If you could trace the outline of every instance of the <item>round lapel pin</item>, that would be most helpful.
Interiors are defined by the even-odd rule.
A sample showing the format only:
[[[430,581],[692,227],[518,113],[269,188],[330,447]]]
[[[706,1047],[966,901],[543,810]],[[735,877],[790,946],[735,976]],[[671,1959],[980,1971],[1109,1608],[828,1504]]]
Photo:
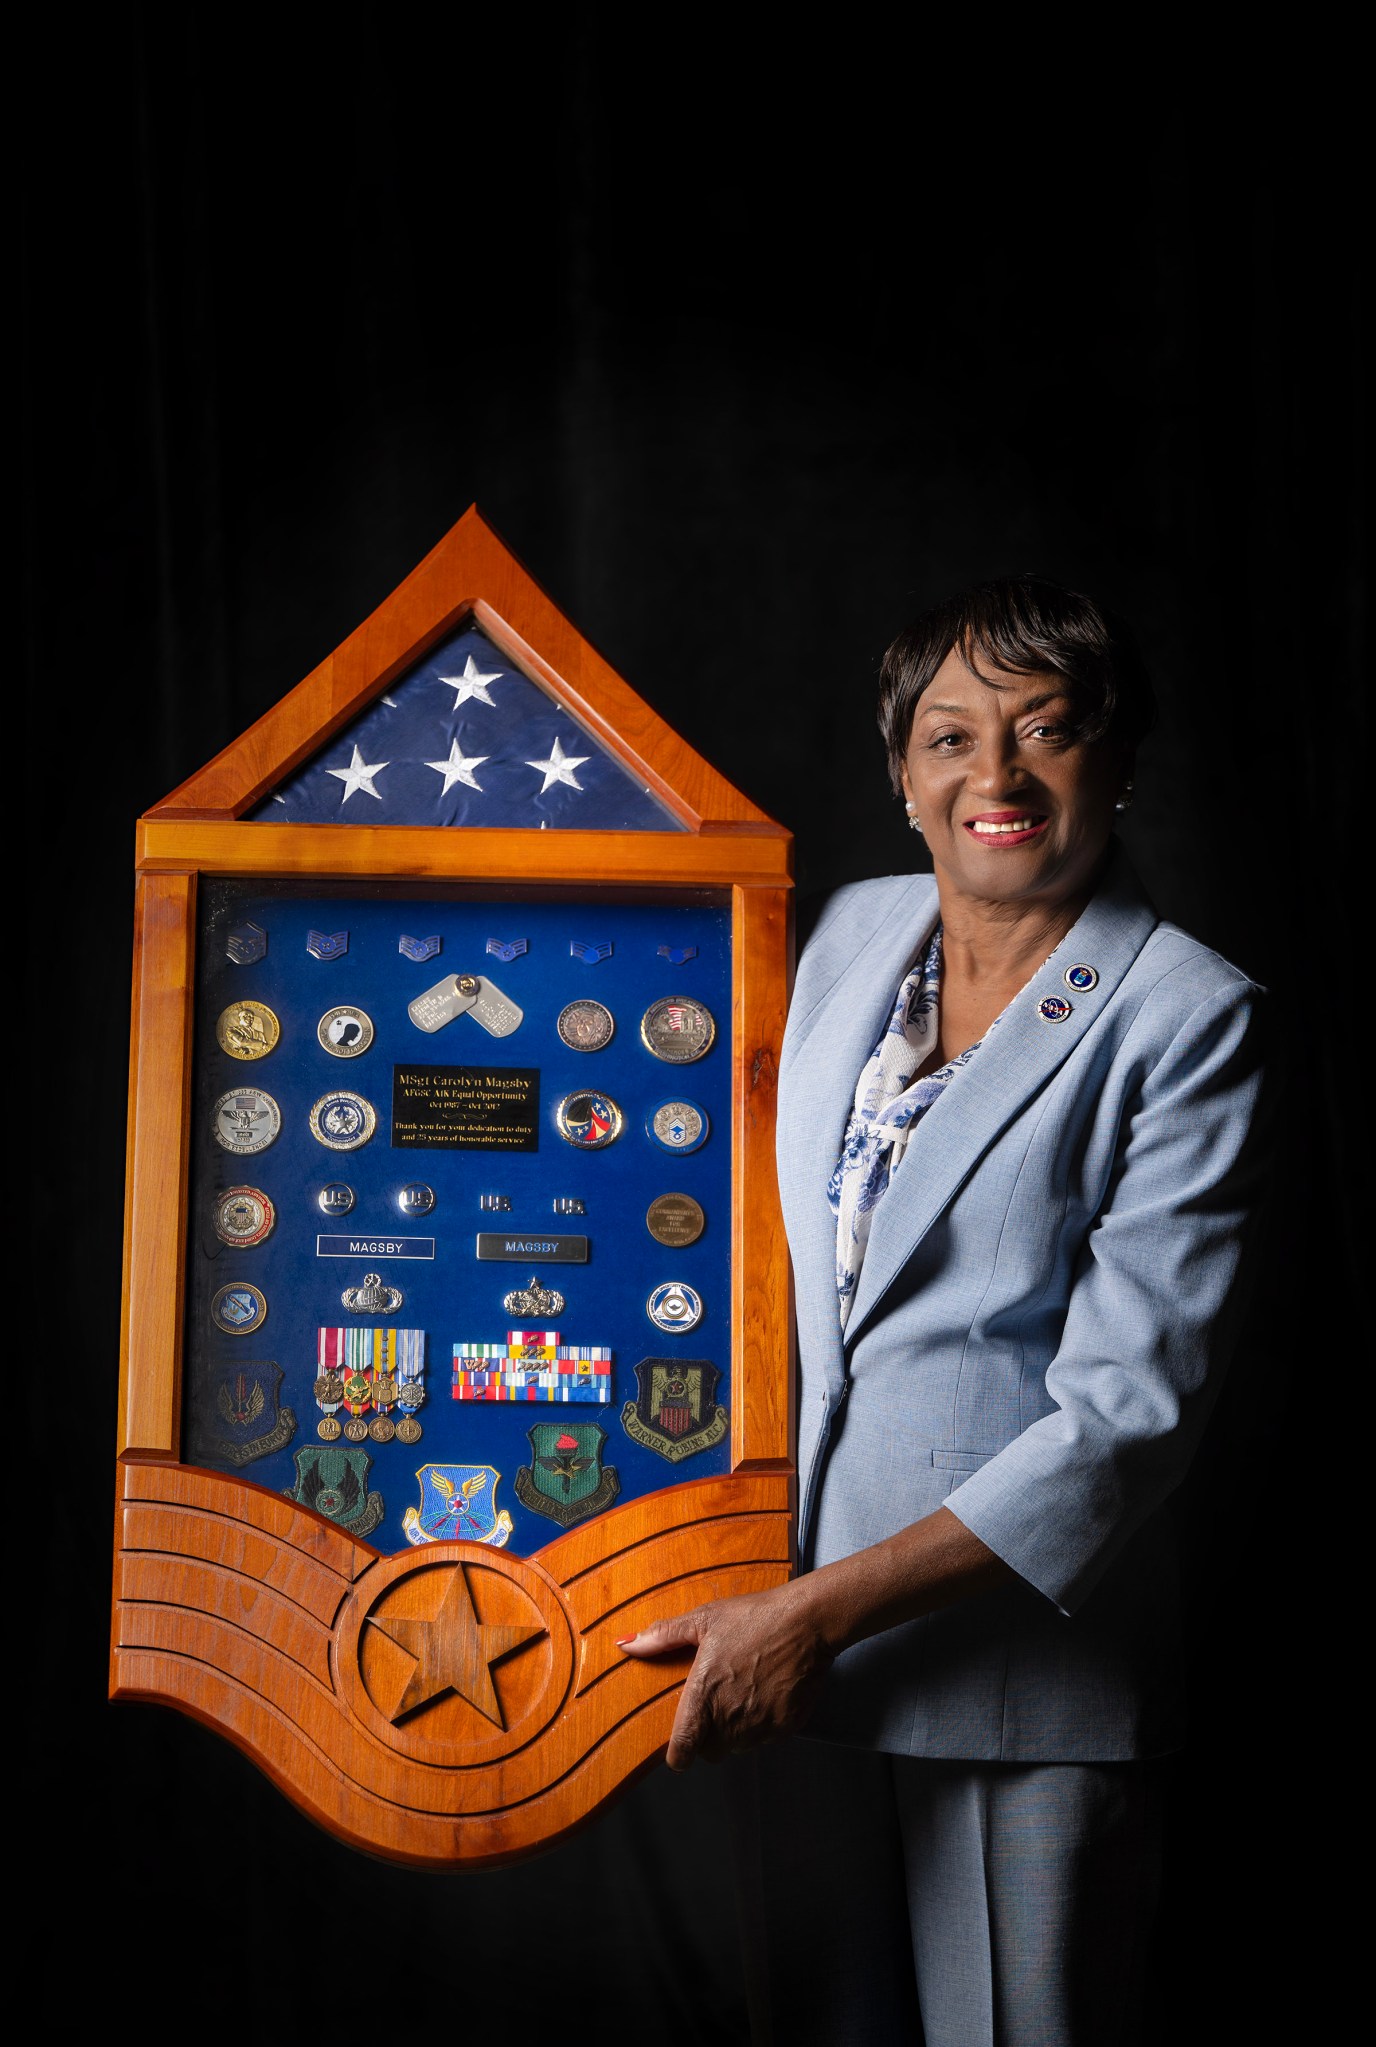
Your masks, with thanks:
[[[1067,1020],[1072,1013],[1072,1006],[1070,1002],[1061,997],[1052,995],[1043,998],[1037,1005],[1037,1013],[1044,1021],[1058,1023]]]

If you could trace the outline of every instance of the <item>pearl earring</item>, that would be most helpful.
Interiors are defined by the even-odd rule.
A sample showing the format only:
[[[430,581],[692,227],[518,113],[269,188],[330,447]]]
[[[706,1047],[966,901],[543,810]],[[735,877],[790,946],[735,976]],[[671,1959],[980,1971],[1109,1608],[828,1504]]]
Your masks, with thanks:
[[[1125,812],[1130,808],[1133,801],[1134,783],[1130,777],[1124,784],[1121,796],[1116,801],[1114,807],[1117,812]]]
[[[922,828],[913,803],[909,801],[904,805],[907,813],[907,820],[909,829],[922,833]]]

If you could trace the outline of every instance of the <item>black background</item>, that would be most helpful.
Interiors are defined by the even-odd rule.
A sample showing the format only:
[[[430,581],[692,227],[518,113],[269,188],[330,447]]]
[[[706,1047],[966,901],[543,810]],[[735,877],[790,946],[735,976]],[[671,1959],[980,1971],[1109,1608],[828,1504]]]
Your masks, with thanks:
[[[171,1712],[104,1704],[133,820],[285,692],[358,624],[474,500],[564,609],[651,705],[797,838],[803,891],[910,864],[915,848],[888,793],[869,708],[882,647],[922,604],[987,573],[1034,568],[1089,589],[1135,621],[1163,701],[1124,836],[1161,908],[1274,988],[1289,1072],[1264,1275],[1237,1366],[1189,1497],[1197,1733],[1172,1778],[1167,1890],[1153,1976],[1153,2038],[1266,2035],[1302,1995],[1317,2033],[1329,1963],[1320,1827],[1340,1789],[1332,1733],[1347,1655],[1323,1608],[1332,1552],[1315,1487],[1333,1457],[1312,1404],[1323,1381],[1353,1371],[1357,1248],[1348,1200],[1350,948],[1341,906],[1361,771],[1356,165],[1334,83],[1342,53],[1000,44],[958,50],[914,25],[897,45],[858,13],[838,39],[743,50],[738,14],[653,18],[585,8],[511,24],[373,9],[325,32],[114,7],[34,67],[27,108],[25,491],[30,738],[5,780],[38,798],[10,889],[33,903],[31,1049],[53,1056],[49,1161],[22,1192],[40,1224],[31,1411],[41,1499],[10,1555],[37,1541],[53,1567],[39,1616],[10,1625],[44,1758],[37,1850],[64,1872],[42,1918],[61,1954],[131,1951],[172,2017],[183,1994],[294,2026],[459,2023],[690,2041],[744,2037],[740,1968],[719,1773],[652,1774],[574,1843],[513,1871],[438,1879],[372,1865],[314,1831],[227,1745]]]

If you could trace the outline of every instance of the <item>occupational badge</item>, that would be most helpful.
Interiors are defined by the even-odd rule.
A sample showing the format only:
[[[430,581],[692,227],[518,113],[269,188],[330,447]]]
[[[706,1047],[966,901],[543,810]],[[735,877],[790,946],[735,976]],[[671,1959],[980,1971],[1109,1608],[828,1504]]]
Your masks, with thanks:
[[[562,1313],[566,1304],[564,1296],[556,1290],[543,1288],[537,1277],[533,1277],[528,1287],[511,1291],[503,1297],[503,1306],[507,1313],[524,1317],[554,1315]]]
[[[232,1057],[247,1061],[262,1058],[273,1050],[280,1038],[280,1023],[274,1012],[261,1002],[246,1000],[229,1005],[217,1019],[216,1036],[221,1049]]]
[[[345,1288],[341,1297],[342,1306],[350,1313],[374,1315],[394,1312],[402,1306],[404,1297],[401,1291],[384,1283],[378,1273],[367,1273],[361,1286]]]
[[[705,1227],[705,1214],[700,1204],[690,1196],[683,1194],[667,1193],[656,1198],[650,1205],[645,1217],[647,1230],[660,1243],[673,1248],[685,1247],[697,1241]]]
[[[374,1106],[359,1094],[348,1090],[337,1090],[320,1097],[310,1112],[310,1128],[313,1135],[323,1145],[336,1150],[356,1150],[370,1140],[376,1130],[377,1118]]]
[[[711,1362],[696,1360],[679,1361],[650,1357],[635,1365],[639,1396],[622,1407],[622,1427],[632,1440],[673,1463],[720,1444],[729,1426],[729,1410],[713,1398],[721,1374]]]
[[[612,1014],[603,1004],[590,998],[582,998],[566,1004],[556,1019],[556,1030],[563,1043],[573,1050],[588,1052],[600,1050],[609,1043],[614,1033],[615,1026]]]
[[[374,1040],[374,1025],[365,1012],[353,1006],[340,1006],[327,1011],[320,1019],[317,1026],[318,1041],[327,1052],[339,1058],[353,1058],[366,1051]]]
[[[697,1326],[703,1316],[703,1302],[695,1289],[683,1283],[671,1282],[655,1288],[646,1302],[647,1315],[657,1328],[666,1333],[683,1333]]]
[[[514,1527],[509,1511],[496,1509],[495,1492],[501,1476],[493,1467],[468,1464],[428,1464],[415,1473],[421,1489],[420,1506],[408,1508],[403,1517],[403,1529],[408,1541],[417,1546],[435,1541],[472,1540],[494,1547],[505,1547]]]
[[[643,1044],[656,1057],[668,1063],[689,1063],[704,1057],[715,1041],[716,1025],[711,1013],[700,1003],[686,997],[672,996],[659,999],[648,1007],[641,1020],[640,1033]]]
[[[407,935],[401,935],[398,942],[398,951],[413,962],[423,963],[438,955],[442,949],[442,940],[439,934],[418,938]]]
[[[592,943],[574,940],[570,944],[570,955],[586,964],[596,964],[612,956],[614,948],[611,940]]]
[[[274,1228],[276,1217],[274,1205],[264,1192],[249,1186],[236,1186],[216,1196],[212,1217],[216,1234],[225,1245],[241,1248],[250,1248],[264,1241]]]
[[[528,940],[522,939],[505,941],[489,938],[486,942],[486,952],[506,963],[526,954],[529,948]]]
[[[244,1335],[261,1328],[267,1317],[268,1307],[265,1295],[256,1287],[244,1282],[237,1282],[222,1287],[214,1294],[210,1306],[210,1317],[215,1326],[226,1334]]]
[[[306,951],[320,961],[331,961],[342,957],[348,950],[349,934],[346,929],[329,935],[312,929],[307,934]]]
[[[213,1410],[208,1402],[198,1415],[193,1435],[197,1454],[241,1466],[285,1447],[296,1432],[296,1416],[290,1408],[279,1408],[279,1390],[284,1373],[274,1362],[257,1362],[222,1369],[214,1385]]]
[[[237,1154],[246,1155],[266,1149],[277,1137],[281,1128],[281,1112],[274,1098],[260,1090],[236,1089],[219,1096],[213,1107],[211,1117],[213,1134],[222,1147]]]
[[[286,1497],[331,1519],[350,1534],[365,1539],[383,1519],[386,1509],[382,1495],[368,1490],[368,1474],[372,1461],[367,1452],[356,1447],[331,1446],[303,1448],[295,1453],[296,1485],[285,1489]]]
[[[583,1149],[599,1149],[611,1144],[620,1134],[624,1126],[622,1111],[608,1095],[586,1091],[578,1091],[564,1097],[556,1106],[554,1114],[557,1131],[566,1142]]]
[[[250,921],[229,931],[225,942],[226,956],[235,965],[255,964],[267,954],[267,933],[263,928]]]
[[[698,956],[698,948],[694,946],[673,947],[667,944],[660,944],[657,949],[657,955],[675,966],[681,965]]]
[[[567,1528],[611,1506],[620,1491],[618,1470],[601,1462],[606,1433],[598,1423],[575,1424],[537,1423],[527,1432],[532,1451],[531,1464],[516,1471],[514,1487],[519,1503]]]
[[[711,1127],[708,1114],[700,1105],[683,1099],[675,1099],[659,1104],[650,1112],[645,1125],[647,1136],[667,1150],[681,1154],[695,1152],[706,1140]]]
[[[317,1205],[324,1215],[340,1217],[351,1212],[355,1204],[354,1190],[345,1183],[327,1183],[317,1193]]]
[[[510,1329],[507,1343],[454,1343],[451,1396],[459,1401],[607,1404],[611,1398],[612,1351],[609,1347],[561,1345],[558,1329]]]

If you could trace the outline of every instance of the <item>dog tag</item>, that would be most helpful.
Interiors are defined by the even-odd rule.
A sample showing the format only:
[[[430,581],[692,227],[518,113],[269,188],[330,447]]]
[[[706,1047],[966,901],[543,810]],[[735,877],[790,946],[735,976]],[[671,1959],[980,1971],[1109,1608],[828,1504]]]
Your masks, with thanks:
[[[523,1020],[523,1011],[508,998],[486,977],[477,977],[478,993],[472,1007],[472,1018],[492,1035],[503,1038],[515,1031]]]
[[[417,1028],[428,1033],[436,1032],[449,1022],[473,1009],[478,1000],[482,984],[478,976],[450,974],[408,1004],[408,1015]]]

